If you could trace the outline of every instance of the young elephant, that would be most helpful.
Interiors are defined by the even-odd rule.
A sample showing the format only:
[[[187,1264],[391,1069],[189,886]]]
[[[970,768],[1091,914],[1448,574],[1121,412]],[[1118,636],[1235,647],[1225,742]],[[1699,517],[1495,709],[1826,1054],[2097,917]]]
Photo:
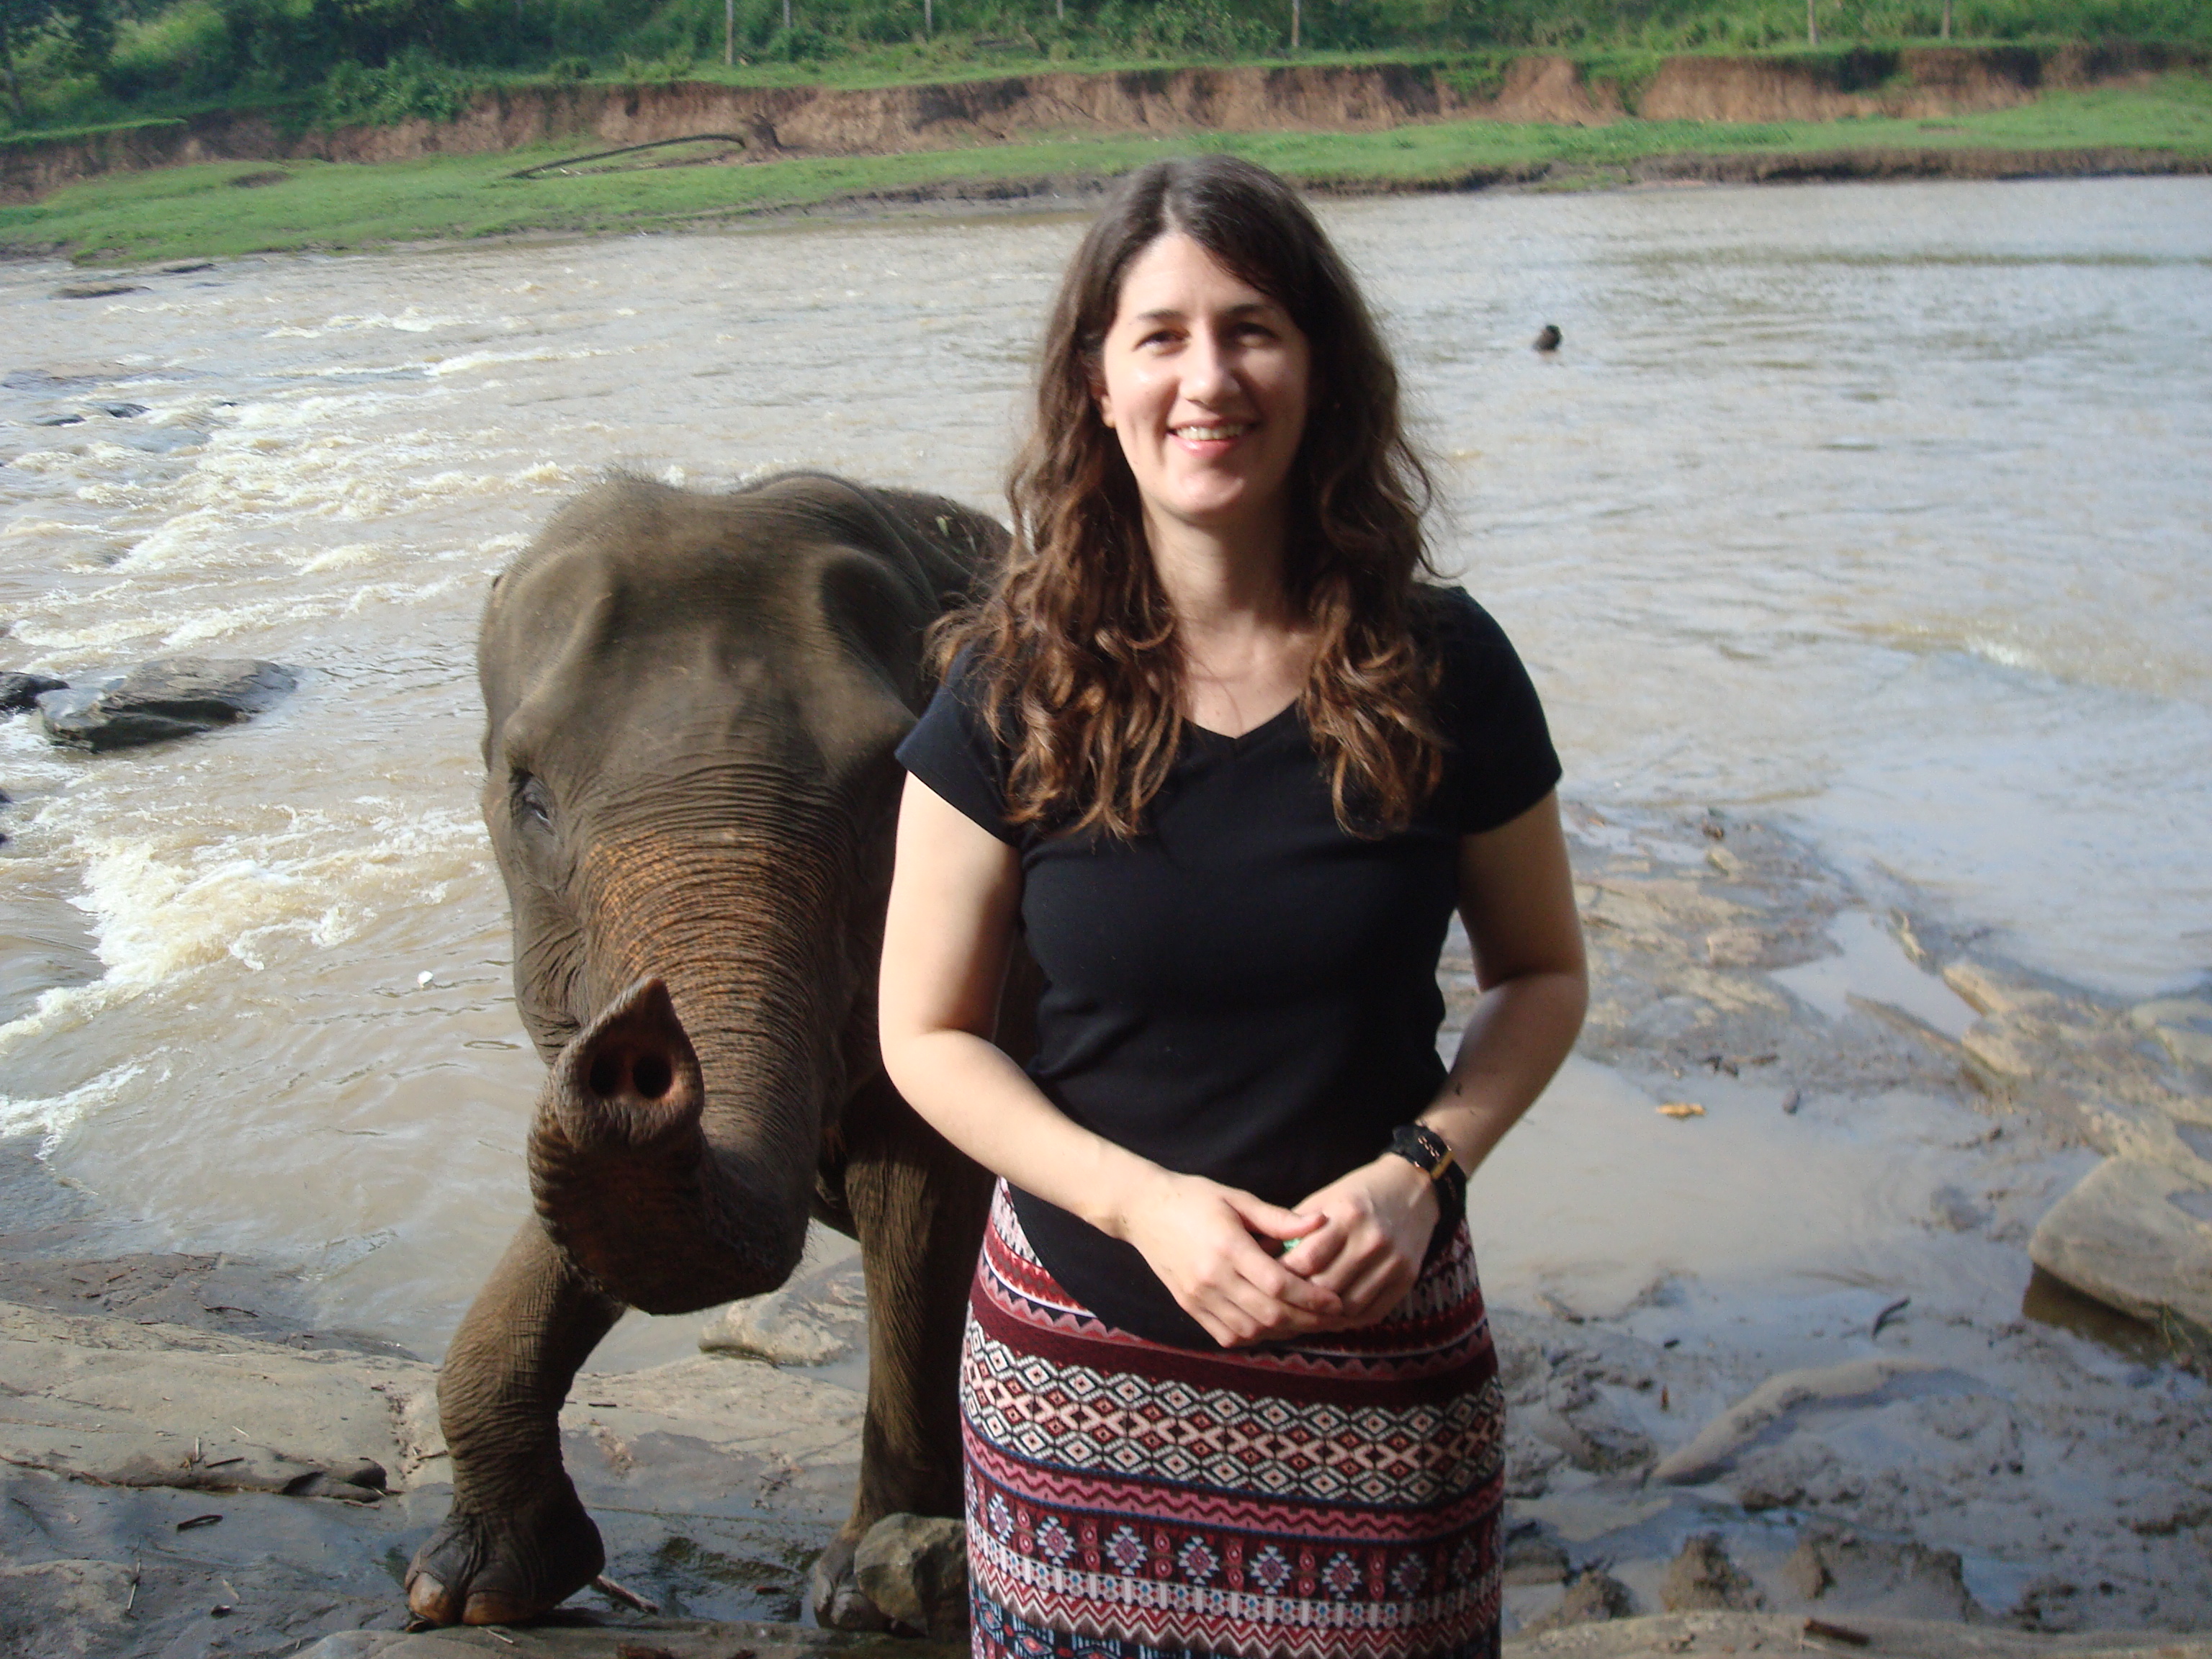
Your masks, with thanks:
[[[479,674],[488,715],[483,806],[511,902],[520,1012],[550,1068],[528,1144],[535,1206],[456,1333],[441,1380],[440,1407],[455,1473],[453,1512],[410,1565],[406,1593],[416,1614],[437,1622],[502,1623],[543,1613],[590,1582],[605,1564],[600,1538],[561,1464],[556,1415],[577,1369],[627,1306],[679,1314],[776,1288],[799,1262],[810,1213],[860,1239],[870,1301],[870,1378],[859,1494],[816,1586],[834,1592],[860,1534],[887,1512],[961,1513],[955,1382],[965,1295],[988,1206],[988,1179],[922,1124],[883,1078],[874,1030],[874,984],[901,775],[893,750],[933,690],[921,655],[924,631],[1005,542],[1000,526],[951,501],[795,473],[723,496],[629,478],[602,484],[567,507],[494,585],[479,632]]]

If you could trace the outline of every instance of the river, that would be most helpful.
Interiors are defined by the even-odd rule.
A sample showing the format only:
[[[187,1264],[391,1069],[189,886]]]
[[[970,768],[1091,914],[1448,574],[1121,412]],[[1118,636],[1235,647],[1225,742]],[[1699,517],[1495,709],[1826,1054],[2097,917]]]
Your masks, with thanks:
[[[480,726],[471,653],[485,584],[562,498],[613,465],[706,487],[798,464],[995,502],[1042,307],[1080,227],[1072,219],[994,218],[812,223],[735,234],[238,260],[103,301],[53,299],[58,263],[2,269],[0,665],[77,676],[177,652],[270,657],[305,672],[281,708],[228,732],[107,757],[52,750],[22,718],[0,729],[0,1123],[94,1199],[119,1245],[238,1251],[306,1267],[325,1319],[434,1352],[525,1203],[521,1133],[540,1071],[514,1018],[502,896],[475,805]],[[2123,998],[2198,982],[2212,962],[2212,181],[2179,179],[1458,197],[1332,204],[1325,215],[1385,313],[1448,503],[1436,549],[1515,635],[1547,700],[1577,801],[1603,810],[1720,805],[1790,827],[1879,902],[1901,900],[2027,964]],[[1528,349],[1547,321],[1565,331],[1555,358]]]

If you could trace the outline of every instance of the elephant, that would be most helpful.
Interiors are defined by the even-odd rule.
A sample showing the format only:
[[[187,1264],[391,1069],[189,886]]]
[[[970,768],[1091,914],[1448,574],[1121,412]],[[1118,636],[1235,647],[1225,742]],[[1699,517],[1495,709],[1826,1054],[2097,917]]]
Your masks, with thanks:
[[[969,594],[1006,539],[996,521],[950,501],[796,472],[716,495],[617,476],[568,502],[494,583],[479,628],[478,672],[486,711],[483,808],[510,903],[518,1011],[548,1069],[527,1140],[533,1206],[454,1334],[439,1382],[440,1416],[454,1468],[451,1513],[411,1561],[405,1590],[413,1613],[433,1623],[501,1623],[537,1616],[594,1580],[605,1552],[561,1461],[556,1417],[575,1371],[628,1307],[678,1314],[773,1290],[799,1263],[811,1215],[859,1239],[869,1299],[869,1383],[855,1504],[813,1577],[817,1617],[871,1611],[850,1585],[853,1547],[884,1514],[962,1512],[956,1376],[968,1285],[988,1212],[990,1178],[922,1122],[886,1080],[874,1030],[874,988],[902,774],[893,750],[934,690],[923,651],[929,624]],[[1010,994],[1000,1040],[1019,1045],[1020,998]]]

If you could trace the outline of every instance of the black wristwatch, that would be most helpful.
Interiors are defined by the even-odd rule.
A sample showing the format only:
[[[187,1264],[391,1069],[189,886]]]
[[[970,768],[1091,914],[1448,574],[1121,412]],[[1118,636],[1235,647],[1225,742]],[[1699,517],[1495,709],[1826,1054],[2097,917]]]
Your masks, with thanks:
[[[1397,1127],[1387,1149],[1389,1152],[1407,1159],[1427,1176],[1436,1191],[1441,1218],[1452,1219],[1464,1214],[1468,1180],[1447,1141],[1429,1127],[1414,1121]]]

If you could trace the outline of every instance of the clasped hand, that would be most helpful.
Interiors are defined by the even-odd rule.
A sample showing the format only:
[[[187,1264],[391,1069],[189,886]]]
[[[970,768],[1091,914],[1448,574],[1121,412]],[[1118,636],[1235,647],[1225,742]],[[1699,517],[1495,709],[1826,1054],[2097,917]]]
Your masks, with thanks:
[[[1408,1161],[1389,1154],[1330,1183],[1290,1211],[1204,1178],[1161,1172],[1127,1207],[1123,1232],[1184,1309],[1224,1348],[1373,1324],[1394,1310],[1414,1283],[1439,1211],[1431,1182]]]

